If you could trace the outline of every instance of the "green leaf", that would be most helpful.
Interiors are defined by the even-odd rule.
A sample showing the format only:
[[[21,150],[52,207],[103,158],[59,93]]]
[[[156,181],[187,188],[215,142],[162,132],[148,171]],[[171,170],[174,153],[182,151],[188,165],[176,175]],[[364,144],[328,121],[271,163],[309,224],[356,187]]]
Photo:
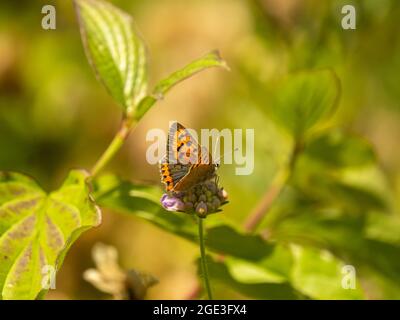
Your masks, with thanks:
[[[161,193],[160,189],[149,186],[123,181],[112,175],[107,175],[97,178],[94,184],[96,202],[105,207],[121,212],[137,216],[144,219],[166,231],[196,243],[198,242],[196,220],[190,215],[178,212],[170,212],[163,209],[160,204]],[[220,252],[247,260],[258,261],[267,257],[274,251],[274,244],[268,243],[258,235],[242,234],[233,227],[219,220],[216,215],[212,219],[206,219],[205,226],[207,230],[206,242],[206,246],[210,249],[216,252]]]
[[[277,283],[245,283],[239,281],[232,276],[228,268],[224,262],[217,262],[208,256],[207,261],[211,282],[217,281],[225,285],[246,296],[257,299],[272,299],[276,300],[287,299],[298,299],[306,297],[297,291],[287,282]],[[200,272],[200,262],[198,262],[198,269]]]
[[[173,87],[180,82],[194,75],[199,72],[212,67],[222,67],[226,69],[229,69],[225,61],[221,57],[218,51],[213,51],[200,58],[195,60],[187,65],[181,69],[173,73],[166,78],[160,81],[155,87],[152,94],[143,98],[138,107],[135,113],[135,119],[139,120],[154,104],[157,100],[162,99],[167,92]]]
[[[81,31],[81,35],[87,57],[95,72],[98,78],[104,85],[111,95],[124,109],[129,111],[136,106],[139,101],[145,96],[147,87],[146,54],[146,50],[143,42],[134,27],[133,20],[129,15],[105,1],[99,0],[75,0],[76,8]]]
[[[187,65],[183,68],[173,73],[169,76],[159,82],[156,86],[154,90],[154,95],[163,95],[166,93],[174,86],[178,83],[184,80],[205,69],[212,67],[222,67],[228,69],[226,62],[222,59],[218,51],[213,51],[200,58],[195,60]]]
[[[60,189],[47,195],[31,178],[18,173],[0,172],[0,291],[2,299],[35,299],[42,290],[43,276],[42,271],[44,266],[50,266],[58,270],[68,249],[81,233],[90,228],[99,224],[101,219],[100,211],[94,204],[89,193],[89,188],[86,183],[87,173],[77,170],[71,172]]]
[[[277,283],[289,281],[293,260],[291,250],[285,246],[277,244],[274,248],[271,254],[264,258],[256,261],[252,261],[231,257],[226,257],[225,262],[233,278],[240,282],[247,283],[264,283],[273,282]]]
[[[326,188],[325,191],[327,198],[330,191],[329,199],[333,204],[336,200],[336,203],[341,202],[344,208],[345,208],[352,212],[356,212],[358,211],[362,213],[369,209],[386,210],[387,208],[387,203],[386,199],[379,194],[370,189],[359,186],[346,183],[338,182],[333,182],[325,185]]]
[[[366,232],[369,238],[379,240],[390,243],[400,246],[400,216],[395,213],[391,214],[387,214],[380,212],[372,212],[368,214]]]
[[[286,248],[267,242],[258,235],[242,234],[233,227],[219,220],[217,215],[211,219],[206,219],[205,223],[206,229],[206,245],[209,250],[224,254],[226,258],[224,265],[217,264],[214,276],[218,279],[242,293],[251,297],[260,298],[282,299],[302,296],[288,284],[292,260],[291,254]],[[157,188],[121,180],[112,175],[98,177],[94,183],[96,201],[102,206],[113,210],[140,217],[162,229],[197,244],[198,240],[196,221],[191,215],[166,211],[160,206],[161,190]]]
[[[306,147],[303,153],[312,160],[316,160],[332,168],[336,168],[352,166],[360,166],[372,163],[376,160],[376,157],[371,144],[366,140],[351,134],[346,134],[341,131],[333,131],[318,137],[310,142]]]
[[[305,135],[323,127],[335,110],[338,102],[340,90],[340,84],[338,79],[334,72],[330,70],[319,70],[310,72],[303,72],[292,75],[273,88],[274,93],[273,97],[271,113],[272,117],[298,140],[304,139]]]
[[[299,246],[293,246],[295,260],[294,267],[292,272],[293,286],[305,294],[313,298],[320,299],[363,299],[364,297],[360,284],[359,279],[355,278],[355,288],[346,288],[342,287],[342,280],[345,275],[342,271],[345,264],[328,252]]]
[[[368,210],[388,210],[390,202],[390,196],[385,178],[381,170],[372,162],[357,165],[341,167],[337,160],[331,160],[336,163],[326,163],[330,160],[315,159],[312,162],[309,154],[304,157],[300,156],[296,164],[296,171],[293,176],[292,182],[294,186],[302,192],[308,199],[325,206],[342,209],[348,213],[364,214]]]
[[[363,218],[359,217],[346,217],[334,218],[321,216],[321,212],[315,212],[308,210],[304,212],[298,211],[296,215],[283,219],[279,224],[274,226],[274,230],[271,230],[274,239],[278,241],[292,242],[300,245],[313,247],[328,250],[347,264],[353,265],[357,269],[357,273],[362,279],[365,274],[369,275],[372,272],[377,275],[394,289],[396,288],[398,293],[395,298],[398,299],[400,294],[400,276],[398,272],[400,269],[400,260],[397,258],[400,254],[400,246],[398,245],[367,238],[365,235],[365,222]]]
[[[160,204],[161,194],[161,189],[156,187],[122,180],[113,175],[104,175],[97,178],[94,182],[94,195],[96,202],[102,206],[113,210],[119,212],[137,216],[144,219],[165,230],[171,232],[188,239],[192,239],[196,238],[197,230],[193,221],[189,215],[182,213],[175,213],[169,212],[163,209]]]

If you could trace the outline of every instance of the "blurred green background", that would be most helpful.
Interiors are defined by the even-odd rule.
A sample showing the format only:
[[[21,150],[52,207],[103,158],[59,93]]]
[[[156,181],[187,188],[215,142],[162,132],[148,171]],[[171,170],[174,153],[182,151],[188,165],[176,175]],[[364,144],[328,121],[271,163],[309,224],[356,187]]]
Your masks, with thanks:
[[[177,86],[143,118],[121,151],[106,169],[128,179],[159,183],[158,167],[146,163],[146,132],[153,127],[167,130],[169,120],[177,120],[190,128],[255,128],[255,172],[249,176],[234,176],[234,166],[226,165],[220,169],[221,183],[229,193],[230,203],[224,208],[223,219],[239,226],[254,207],[287,157],[289,137],[270,120],[266,112],[270,102],[268,91],[269,81],[293,71],[329,67],[336,71],[341,81],[342,92],[338,110],[332,121],[347,132],[364,137],[371,143],[378,160],[374,166],[362,166],[341,172],[356,185],[365,186],[390,206],[367,206],[364,198],[354,196],[352,204],[343,204],[353,216],[367,225],[362,233],[394,246],[390,258],[400,260],[400,212],[400,150],[398,142],[400,138],[400,36],[397,19],[400,15],[400,2],[395,0],[330,1],[290,0],[157,0],[137,1],[120,0],[111,2],[132,15],[148,46],[150,66],[150,83],[154,84],[157,80],[214,48],[218,48],[232,71],[209,70]],[[111,140],[120,123],[122,113],[96,80],[84,55],[72,1],[53,1],[3,0],[0,5],[0,169],[18,171],[34,176],[47,191],[57,187],[71,168],[90,168]],[[49,299],[107,298],[82,279],[82,272],[93,265],[90,254],[93,244],[98,241],[114,245],[119,250],[121,266],[146,271],[156,276],[161,282],[149,290],[148,299],[186,299],[197,282],[195,262],[199,248],[139,219],[105,211],[102,226],[86,232],[71,249],[57,278],[57,289],[48,294]],[[400,268],[388,280],[368,271],[362,280],[366,298],[400,298]],[[354,4],[357,11],[357,30],[343,30],[341,26],[341,7],[346,4]],[[41,29],[41,7],[46,4],[54,4],[57,11],[57,30]],[[299,182],[310,196],[333,202],[339,201],[330,187],[318,194],[319,185],[303,181],[300,176]],[[240,298],[240,294],[219,287],[219,297]],[[275,224],[273,213],[268,223]],[[303,171],[311,170],[307,162]],[[344,236],[338,232],[336,238]]]

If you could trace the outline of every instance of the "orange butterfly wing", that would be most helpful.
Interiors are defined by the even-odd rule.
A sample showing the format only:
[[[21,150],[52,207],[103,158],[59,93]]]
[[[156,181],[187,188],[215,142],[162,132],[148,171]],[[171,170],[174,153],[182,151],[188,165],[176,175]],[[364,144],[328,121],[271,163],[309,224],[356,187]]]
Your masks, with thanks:
[[[193,186],[213,176],[215,172],[215,166],[212,162],[211,156],[206,149],[201,147],[185,127],[176,122],[171,125],[167,145],[167,155],[161,162],[160,166],[161,174],[161,180],[165,185],[167,191],[184,191],[189,189]]]

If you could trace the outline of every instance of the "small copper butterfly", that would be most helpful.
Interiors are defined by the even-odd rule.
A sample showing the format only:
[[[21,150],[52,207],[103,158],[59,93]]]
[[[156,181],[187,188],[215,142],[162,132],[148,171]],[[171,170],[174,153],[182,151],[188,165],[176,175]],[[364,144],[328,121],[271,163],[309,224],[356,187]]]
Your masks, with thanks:
[[[202,182],[216,176],[216,170],[217,164],[212,163],[212,157],[206,148],[200,146],[186,128],[178,122],[173,122],[170,127],[168,136],[167,149],[167,155],[161,160],[160,165],[161,180],[165,185],[167,192],[176,192],[185,191]]]

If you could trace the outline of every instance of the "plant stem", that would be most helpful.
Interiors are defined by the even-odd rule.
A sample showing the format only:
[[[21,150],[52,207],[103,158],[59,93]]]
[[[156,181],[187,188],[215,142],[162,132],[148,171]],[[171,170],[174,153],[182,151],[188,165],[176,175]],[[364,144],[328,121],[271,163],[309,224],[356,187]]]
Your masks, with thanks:
[[[128,119],[124,119],[121,126],[119,130],[107,148],[92,168],[91,173],[92,178],[96,176],[108,163],[115,155],[119,150],[125,141],[135,124],[135,122],[133,122]]]
[[[245,230],[249,232],[254,231],[262,220],[266,215],[274,202],[281,192],[292,174],[298,155],[302,149],[302,143],[299,142],[295,144],[287,165],[279,172],[272,182],[270,186],[266,191],[260,201],[256,206],[245,222],[244,226]]]
[[[245,222],[244,226],[245,230],[249,232],[253,231],[258,225],[267,213],[272,205],[275,199],[278,197],[286,183],[289,176],[289,170],[285,167],[275,178],[272,182],[270,186],[266,191],[259,202],[249,216]]]
[[[287,165],[279,172],[265,193],[261,200],[253,211],[248,217],[244,224],[244,229],[249,232],[254,231],[255,229],[268,212],[274,201],[279,195],[291,176],[294,169],[298,154],[302,151],[303,145],[300,141],[295,144]],[[208,280],[208,272],[206,262],[203,257],[205,257],[205,253],[202,230],[202,219],[199,217],[199,232],[202,268],[205,280],[205,284],[209,297],[211,297],[211,293]],[[188,294],[187,299],[194,299],[199,294],[200,290],[199,284],[196,284],[190,293]],[[225,255],[221,254],[217,258],[223,261]]]
[[[208,298],[209,300],[213,300],[212,295],[209,278],[208,272],[208,268],[206,258],[203,230],[203,218],[198,217],[198,227],[199,239],[201,258],[201,263],[203,276],[204,280],[204,284],[207,292]]]

